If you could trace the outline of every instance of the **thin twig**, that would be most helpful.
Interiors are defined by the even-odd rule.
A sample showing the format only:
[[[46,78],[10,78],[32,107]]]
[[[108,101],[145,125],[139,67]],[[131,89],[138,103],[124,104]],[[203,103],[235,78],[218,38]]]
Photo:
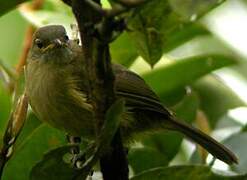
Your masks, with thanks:
[[[35,30],[35,29],[31,24],[27,29],[25,35],[24,43],[22,52],[19,59],[18,64],[16,66],[16,70],[17,74],[20,74],[23,69],[23,67],[26,63],[27,56],[30,48],[31,48],[32,41],[32,37]]]
[[[149,0],[118,0],[117,3],[119,3],[126,7],[132,8],[133,7],[139,6],[139,5],[144,3],[148,1]]]
[[[128,11],[130,8],[134,8],[146,2],[148,0],[123,0],[119,1],[116,3],[114,3],[114,6],[110,9],[106,9],[102,8],[99,4],[92,0],[84,0],[87,4],[101,15],[105,17],[114,17],[119,15],[123,13]]]

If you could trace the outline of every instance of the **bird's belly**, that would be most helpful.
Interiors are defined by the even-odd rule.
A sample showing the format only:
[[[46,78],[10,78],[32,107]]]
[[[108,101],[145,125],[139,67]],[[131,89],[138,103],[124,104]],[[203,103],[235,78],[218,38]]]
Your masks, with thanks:
[[[94,130],[92,119],[92,113],[70,102],[65,99],[59,100],[62,102],[54,102],[53,104],[52,100],[48,103],[41,103],[42,100],[35,98],[30,98],[30,102],[31,106],[38,117],[41,120],[49,124],[54,127],[72,135],[77,136],[83,136],[89,138],[94,135],[93,128]],[[39,103],[36,102],[39,101]]]
[[[68,94],[68,88],[66,83],[65,77],[59,76],[55,76],[51,74],[47,73],[44,75],[39,72],[39,69],[32,73],[32,75],[36,81],[31,81],[27,82],[27,94],[29,98],[30,104],[33,110],[39,119],[49,124],[54,127],[64,131],[71,135],[78,136],[84,136],[89,137],[94,135],[92,117],[92,112],[80,105],[84,103],[82,97],[80,102],[78,102],[78,98],[73,97],[69,92]]]

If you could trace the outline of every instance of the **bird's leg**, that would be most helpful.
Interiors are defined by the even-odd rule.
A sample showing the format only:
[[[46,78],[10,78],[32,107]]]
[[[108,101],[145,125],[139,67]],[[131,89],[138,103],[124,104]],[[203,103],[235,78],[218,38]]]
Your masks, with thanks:
[[[81,152],[80,149],[81,138],[80,137],[70,136],[72,135],[68,135],[66,136],[68,143],[69,141],[70,146],[71,144],[72,146],[70,150],[71,155],[72,154],[71,162],[73,167],[77,168],[78,163],[79,164],[83,164],[83,163],[85,160],[85,156],[81,156],[80,153]]]
[[[68,141],[70,145],[74,145],[73,148],[72,146],[70,151],[72,155],[79,154],[80,152],[80,147],[81,139],[82,138],[69,135],[66,135],[67,141]]]
[[[81,151],[80,149],[80,145],[82,141],[81,142],[81,137],[77,137],[73,136],[67,134],[66,136],[67,140],[68,141],[70,145],[74,145],[72,146],[70,151],[72,155],[71,162],[72,166],[77,169],[80,169],[82,165],[86,160],[86,155],[85,151]],[[92,169],[90,175],[91,176],[92,176],[94,171]]]

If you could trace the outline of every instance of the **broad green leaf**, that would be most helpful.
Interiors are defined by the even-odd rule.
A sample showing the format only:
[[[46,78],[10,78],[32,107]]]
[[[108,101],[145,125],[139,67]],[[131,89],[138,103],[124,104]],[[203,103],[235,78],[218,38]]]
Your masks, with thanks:
[[[131,178],[131,180],[151,180],[149,179],[156,180],[164,180],[162,179],[169,180],[245,180],[247,177],[247,175],[227,175],[226,176],[227,172],[214,172],[210,167],[204,166],[174,166],[170,167],[162,167],[154,169],[149,170],[139,174]]]
[[[208,33],[204,28],[198,25],[192,23],[184,19],[173,10],[168,1],[160,0],[154,0],[144,4],[136,9],[130,16],[128,22],[128,26],[130,30],[128,32],[130,36],[137,48],[138,53],[152,66],[160,59],[162,55],[164,50],[167,51],[173,48],[198,35],[204,34]]]
[[[143,75],[143,77],[146,81],[158,95],[163,94],[168,94],[177,89],[181,88],[194,82],[195,80],[212,71],[218,69],[222,67],[231,65],[236,63],[235,59],[231,57],[228,57],[220,55],[205,55],[201,56],[197,56],[188,58],[182,60],[174,61],[160,68],[155,69]]]
[[[161,44],[163,43],[162,40],[161,35],[158,29],[154,27],[145,27],[145,23],[143,23],[143,22],[145,18],[140,15],[136,15],[135,17],[132,17],[131,21],[134,21],[129,25],[131,29],[129,33],[131,38],[134,42],[137,48],[138,53],[152,66],[160,59],[163,53],[162,52],[162,48]]]
[[[133,61],[137,58],[138,55],[136,50],[132,42],[131,41],[129,36],[125,32],[119,36],[114,42],[112,42],[110,46],[111,54],[113,62],[116,62],[121,64],[127,66],[127,67],[131,65]]]
[[[18,146],[23,147],[26,142],[27,141],[32,137],[32,133],[36,133],[34,132],[38,130],[36,129],[39,129],[42,124],[42,122],[38,119],[37,118],[34,114],[33,112],[30,112],[27,117],[26,121],[22,130],[16,142],[15,147],[16,148],[18,149],[20,147]]]
[[[106,118],[104,124],[102,128],[101,135],[99,138],[99,140],[102,146],[106,146],[107,145],[106,142],[108,142],[110,146],[110,144],[111,140],[114,136],[119,126],[121,118],[121,116],[124,111],[124,106],[125,102],[124,99],[118,99],[113,103],[107,111],[106,114]]]
[[[180,46],[173,50],[167,53],[169,55],[178,59],[194,56],[209,54],[219,54],[227,56],[235,56],[238,60],[240,59],[233,50],[229,48],[226,44],[210,34],[206,35],[204,35],[198,36]],[[181,38],[178,38],[178,40],[179,42]],[[240,60],[239,64],[241,62]]]
[[[163,40],[164,43],[162,44],[163,48],[163,50],[165,53],[176,48],[194,38],[199,37],[206,35],[209,35],[209,33],[206,29],[206,28],[199,24],[193,23],[194,24],[187,23],[189,24],[183,24],[178,27],[170,32],[169,31],[167,32],[164,30],[162,30]],[[166,32],[168,34],[163,34]],[[164,28],[165,30],[165,27]]]
[[[3,180],[16,179],[20,180],[24,180],[28,179],[31,170],[33,165],[39,160],[42,158],[44,152],[48,151],[49,149],[57,147],[62,145],[65,141],[64,135],[59,131],[49,127],[44,124],[37,128],[26,138],[24,143],[16,148],[13,156],[9,161],[6,166],[3,175]]]
[[[78,174],[78,173],[79,172],[72,168],[70,164],[65,162],[65,157],[70,151],[72,146],[64,146],[52,150],[45,154],[42,160],[37,163],[32,169],[30,176],[30,180],[58,180],[56,179],[63,180],[70,180]]]
[[[151,147],[147,147],[143,148],[133,148],[129,151],[128,155],[128,159],[129,163],[135,174],[138,173],[142,172],[148,169],[150,169],[156,167],[164,166],[168,165],[169,161],[166,156],[167,155],[163,154],[156,149]]]
[[[131,166],[135,173],[140,173],[140,172],[148,169],[157,167],[162,166],[166,166],[172,160],[179,150],[183,138],[180,133],[167,131],[163,131],[154,133],[144,137],[142,140],[144,147],[138,148],[133,148],[129,153],[129,161]],[[193,93],[192,93],[185,96],[183,100],[173,108],[178,118],[182,119],[188,122],[192,122],[194,120],[198,105],[198,101],[197,96]],[[165,118],[164,121],[165,124]],[[147,155],[144,154],[147,153]]]
[[[186,87],[182,88],[180,88],[176,89],[171,92],[167,93],[160,93],[159,96],[161,101],[165,106],[170,107],[175,105],[181,101],[182,101],[186,94]]]
[[[176,117],[189,123],[193,122],[195,120],[197,111],[199,104],[200,99],[198,97],[196,93],[196,92],[191,89],[190,89],[181,101],[171,108],[174,112]]]
[[[247,63],[246,59],[241,59],[239,64],[236,66],[232,67],[233,71],[234,70],[239,74],[246,79],[247,79],[247,70],[246,72],[247,67]]]
[[[18,62],[20,55],[22,51],[24,36],[28,23],[22,18],[17,10],[14,10],[0,18],[0,40],[1,38],[0,45],[0,57],[6,65],[13,65],[17,63],[15,62]],[[7,4],[10,1],[6,1]]]
[[[11,97],[9,92],[7,91],[6,87],[4,87],[2,82],[0,82],[0,137],[2,137],[4,133],[4,131],[6,127],[9,116],[11,109]]]
[[[200,100],[200,107],[206,114],[210,123],[211,127],[215,127],[216,124],[219,119],[230,109],[232,109],[241,106],[245,106],[245,103],[228,87],[218,78],[214,76],[207,76],[201,79],[200,79],[193,84],[194,89],[196,90],[199,96]]]
[[[1,0],[0,11],[0,16],[6,13],[12,9],[13,9],[18,5],[28,0],[13,0],[9,1],[5,0]]]
[[[225,140],[224,143],[226,145],[237,155],[239,161],[240,162],[236,165],[231,166],[231,169],[236,172],[240,174],[247,173],[247,158],[246,154],[247,150],[247,132],[243,132],[235,134],[234,134]]]

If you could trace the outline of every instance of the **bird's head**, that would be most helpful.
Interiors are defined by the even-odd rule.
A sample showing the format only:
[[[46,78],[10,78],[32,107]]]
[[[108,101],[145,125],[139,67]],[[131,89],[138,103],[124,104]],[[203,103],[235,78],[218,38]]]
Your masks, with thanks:
[[[33,60],[44,61],[42,62],[61,63],[65,63],[68,61],[70,61],[72,52],[70,48],[70,41],[64,27],[60,25],[48,25],[50,26],[45,26],[40,28],[34,33],[32,42],[32,46],[29,53],[29,59]]]

